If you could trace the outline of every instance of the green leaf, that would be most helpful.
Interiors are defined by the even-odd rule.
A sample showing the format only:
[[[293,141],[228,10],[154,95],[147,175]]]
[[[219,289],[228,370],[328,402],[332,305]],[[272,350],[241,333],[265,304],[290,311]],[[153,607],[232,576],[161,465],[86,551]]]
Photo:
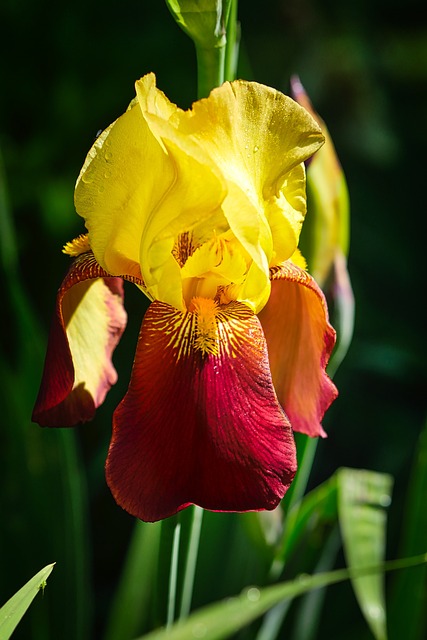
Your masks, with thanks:
[[[391,501],[392,478],[388,475],[362,470],[342,469],[337,472],[338,502],[338,513],[347,564],[351,572],[364,566],[373,565],[380,566],[385,554],[386,534],[386,508]],[[384,576],[380,573],[360,577],[352,573],[351,580],[356,597],[367,622],[377,640],[387,639],[384,587]]]
[[[385,537],[385,513],[383,507],[388,505],[390,501],[391,478],[386,475],[361,470],[341,469],[328,480],[294,503],[287,516],[281,547],[272,566],[271,577],[276,580],[281,574],[285,567],[298,567],[301,571],[301,562],[305,563],[303,571],[312,571],[315,566],[313,562],[319,552],[310,548],[314,532],[319,546],[324,545],[331,526],[339,519],[344,548],[349,569],[381,563],[384,557]],[[363,613],[377,638],[386,638],[381,633],[385,632],[384,595],[382,589],[382,577],[378,575],[358,580],[353,580],[354,589]],[[274,637],[265,634],[266,638]]]
[[[259,589],[253,586],[246,588],[240,596],[230,598],[203,608],[194,613],[184,622],[178,623],[168,630],[162,629],[144,636],[144,640],[187,640],[191,638],[202,638],[206,640],[218,640],[225,638],[239,630],[260,616],[281,601],[299,596],[313,589],[321,588],[344,581],[350,578],[361,578],[381,573],[385,570],[404,568],[426,562],[426,554],[412,558],[399,560],[381,565],[348,570],[344,569],[315,575],[301,575],[294,580],[269,587]]]
[[[46,585],[46,581],[52,570],[55,563],[45,567],[26,583],[15,595],[10,598],[0,610],[0,636],[1,640],[8,640],[35,597],[40,590],[44,591]]]

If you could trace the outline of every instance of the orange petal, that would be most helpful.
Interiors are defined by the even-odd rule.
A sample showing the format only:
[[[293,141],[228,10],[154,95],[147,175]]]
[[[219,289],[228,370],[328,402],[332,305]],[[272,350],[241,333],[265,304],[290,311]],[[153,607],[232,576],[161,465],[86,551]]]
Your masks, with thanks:
[[[335,332],[329,323],[326,302],[322,292],[312,277],[305,271],[288,260],[280,266],[271,270],[272,289],[268,303],[258,315],[264,331],[268,347],[272,377],[278,398],[290,420],[293,429],[311,436],[326,436],[320,422],[325,412],[337,395],[336,387],[324,371],[335,343]]]
[[[114,414],[112,439],[106,465],[107,481],[117,502],[130,513],[146,521],[155,521],[169,516],[194,503],[213,511],[241,511],[274,509],[289,487],[296,470],[295,447],[290,425],[277,400],[270,376],[265,340],[257,317],[242,303],[233,303],[215,308],[213,300],[197,299],[191,312],[180,312],[167,304],[156,301],[150,306],[143,321],[130,385],[127,394]]]
[[[107,392],[118,378],[111,360],[112,354],[125,328],[127,318],[123,306],[123,283],[121,278],[109,276],[96,262],[91,251],[77,256],[57,293],[56,310],[52,323],[41,386],[33,413],[33,421],[45,426],[69,426],[92,419],[96,409],[104,400]]]

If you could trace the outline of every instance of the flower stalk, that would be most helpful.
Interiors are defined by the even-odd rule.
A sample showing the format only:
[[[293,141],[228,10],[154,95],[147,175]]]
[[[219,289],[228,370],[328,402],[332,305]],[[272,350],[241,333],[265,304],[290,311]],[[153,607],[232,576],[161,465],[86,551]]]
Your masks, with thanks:
[[[177,598],[178,567],[179,552],[180,546],[181,523],[177,517],[174,527],[169,578],[168,601],[166,624],[166,628],[169,629],[172,625],[175,619],[176,604]]]
[[[220,46],[207,48],[196,44],[197,70],[198,99],[207,97],[213,88],[219,86],[224,82],[225,76],[224,72],[226,48],[225,43]]]
[[[177,23],[186,34],[193,40],[196,49],[198,81],[198,99],[207,97],[213,88],[221,86],[225,79],[230,80],[234,79],[237,59],[236,50],[236,27],[237,5],[236,0],[166,0],[167,5]]]
[[[182,591],[182,595],[179,619],[184,619],[190,614],[195,575],[198,554],[203,515],[203,509],[193,505],[192,521],[189,537],[189,545],[187,555]]]

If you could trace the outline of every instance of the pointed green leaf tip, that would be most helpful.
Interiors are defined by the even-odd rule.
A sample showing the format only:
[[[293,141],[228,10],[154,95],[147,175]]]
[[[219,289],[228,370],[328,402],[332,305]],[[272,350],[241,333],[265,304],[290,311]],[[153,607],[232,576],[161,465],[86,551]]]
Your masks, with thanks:
[[[179,25],[195,43],[199,47],[207,48],[218,47],[224,47],[226,43],[226,27],[231,4],[231,0],[165,0],[174,18]]]
[[[45,567],[32,578],[16,593],[8,600],[0,610],[0,636],[1,640],[8,640],[35,597],[39,591],[43,592],[46,585],[46,581],[54,566],[54,563]]]

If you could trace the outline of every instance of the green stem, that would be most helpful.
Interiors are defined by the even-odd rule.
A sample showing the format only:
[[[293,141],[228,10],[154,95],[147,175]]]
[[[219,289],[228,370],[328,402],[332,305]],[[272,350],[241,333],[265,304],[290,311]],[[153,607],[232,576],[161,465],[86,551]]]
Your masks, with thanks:
[[[173,624],[175,617],[177,586],[178,566],[179,550],[180,542],[181,524],[178,520],[175,525],[173,537],[171,560],[169,579],[168,604],[167,613],[166,628],[169,629]]]
[[[201,529],[203,517],[203,509],[196,506],[193,509],[193,516],[191,526],[190,537],[184,576],[180,614],[179,618],[183,619],[188,616],[190,611],[193,592],[195,574],[200,538]]]
[[[238,0],[231,0],[230,12],[229,13],[227,25],[227,37],[224,68],[224,76],[225,80],[232,81],[236,78],[237,67],[240,36],[240,26],[237,20],[237,14]]]
[[[318,444],[318,438],[312,438],[306,435],[304,448],[300,456],[300,460],[296,477],[293,483],[287,510],[289,511],[294,508],[302,499],[306,491]]]
[[[196,44],[197,67],[198,73],[198,99],[207,97],[212,89],[221,85],[224,81],[225,46],[212,47],[206,48]]]

